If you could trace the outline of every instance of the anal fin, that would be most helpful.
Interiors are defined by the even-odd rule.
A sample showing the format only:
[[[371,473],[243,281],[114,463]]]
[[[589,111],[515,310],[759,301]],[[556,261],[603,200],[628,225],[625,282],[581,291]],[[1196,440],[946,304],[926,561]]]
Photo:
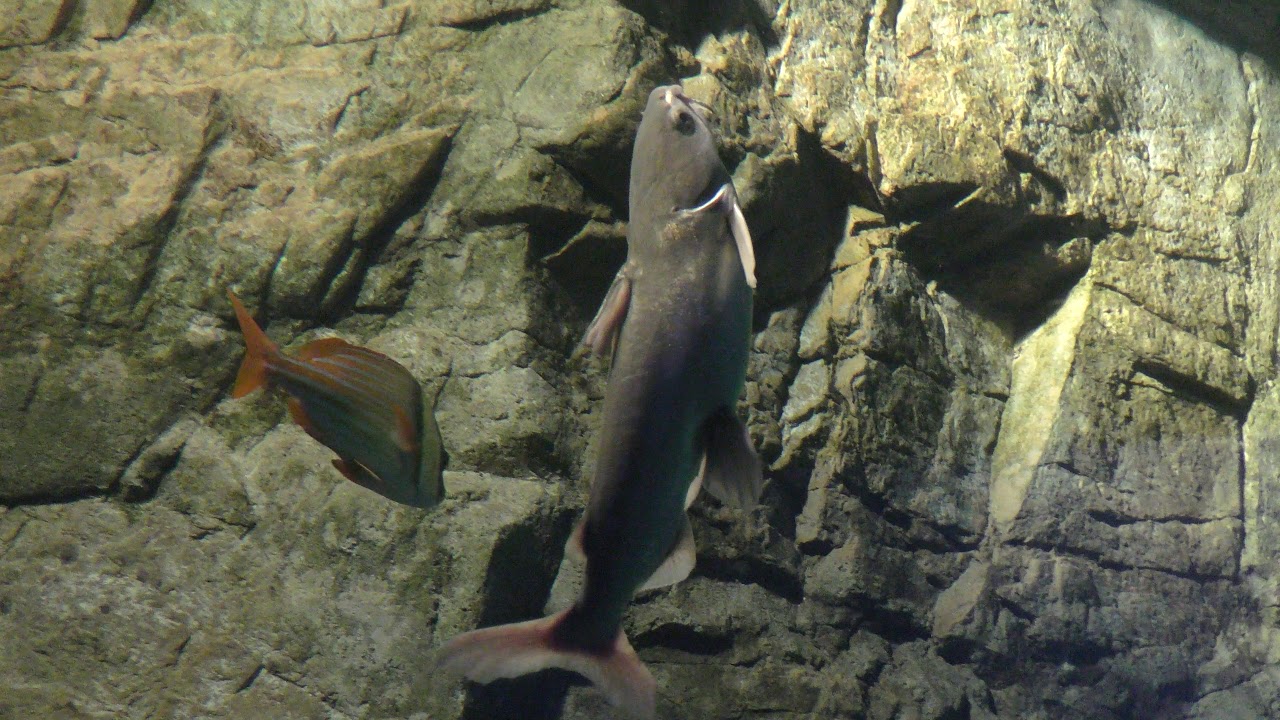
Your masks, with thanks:
[[[686,579],[696,565],[696,546],[690,521],[687,514],[684,518],[684,524],[679,537],[663,562],[646,582],[636,592],[669,586]],[[583,539],[585,522],[585,518],[574,527],[565,546],[565,557],[572,562],[581,565],[587,561]],[[695,479],[688,497],[690,503],[696,495],[696,484],[699,480]]]
[[[731,408],[723,407],[708,419],[704,425],[704,435],[706,446],[702,484],[703,488],[723,503],[744,509],[752,507],[758,502],[763,486],[763,469],[761,461],[752,446],[747,429]]]
[[[647,581],[636,592],[664,587],[678,583],[687,578],[696,564],[696,547],[690,522],[686,514],[684,525],[680,536],[664,561]]]

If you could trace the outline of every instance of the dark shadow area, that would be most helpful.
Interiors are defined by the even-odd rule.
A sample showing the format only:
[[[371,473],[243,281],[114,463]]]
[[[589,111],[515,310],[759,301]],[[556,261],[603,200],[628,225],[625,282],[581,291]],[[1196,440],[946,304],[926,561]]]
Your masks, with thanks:
[[[1076,215],[1040,215],[1027,205],[1009,206],[978,200],[967,200],[973,188],[951,183],[905,190],[906,201],[895,202],[893,222],[917,224],[901,236],[899,246],[907,260],[925,277],[975,311],[1000,323],[1018,337],[1035,328],[1052,314],[1090,266],[1093,248],[1112,231],[1103,221]],[[1062,185],[1050,177],[1040,181],[1050,193]]]
[[[914,617],[912,613],[888,608],[878,599],[857,595],[850,603],[863,614],[858,627],[862,630],[875,634],[896,645],[928,640],[931,636],[929,628],[922,626],[918,618]]]
[[[693,49],[703,36],[748,28],[754,30],[767,45],[775,46],[779,40],[772,28],[772,19],[759,4],[747,0],[620,0],[620,4],[641,15],[652,25],[666,32],[678,43]]]
[[[478,626],[487,627],[541,617],[559,566],[561,550],[570,530],[573,513],[559,508],[511,528],[496,543],[481,596],[489,601],[482,609]],[[548,670],[509,680],[500,680],[484,685],[470,684],[462,720],[553,720],[560,717],[568,688],[577,681],[577,675],[562,670]]]
[[[485,685],[470,685],[467,699],[461,716],[462,720],[557,720],[562,717],[567,692],[571,686],[586,683],[575,674],[561,670],[548,670],[513,679],[495,681]]]
[[[1280,4],[1274,0],[1222,0],[1215,2],[1205,2],[1201,0],[1148,0],[1152,5],[1163,8],[1187,20],[1198,27],[1213,40],[1241,52],[1248,52],[1258,56],[1274,69],[1280,70]]]
[[[756,584],[773,594],[795,604],[803,603],[804,597],[803,581],[797,568],[785,568],[767,562],[768,558],[751,555],[733,558],[718,557],[713,555],[709,557],[700,557],[698,566],[695,572],[700,576],[727,583],[748,584]],[[654,643],[681,649],[685,649],[662,640]],[[712,653],[709,649],[703,653]]]
[[[770,527],[774,528],[785,538],[794,542],[796,535],[796,518],[800,515],[807,500],[808,481],[813,471],[813,460],[805,462],[791,462],[781,469],[766,471],[766,483],[759,503],[767,510],[766,520]]]
[[[887,220],[894,224],[927,221],[943,215],[977,190],[978,186],[971,183],[949,182],[932,182],[897,188],[891,196],[884,199],[884,210]]]
[[[1023,152],[1006,147],[1002,151],[1003,156],[1010,167],[1018,172],[1031,175],[1034,179],[1052,195],[1055,200],[1061,202],[1067,198],[1067,190],[1064,184],[1057,178],[1035,164],[1034,158]]]
[[[625,127],[626,132],[619,134],[588,153],[576,152],[575,146],[561,147],[550,147],[543,149],[554,161],[578,183],[587,198],[609,209],[613,217],[623,220],[629,219],[629,175],[635,133],[638,127],[640,117],[637,111],[634,124]]]
[[[566,246],[589,218],[584,213],[550,206],[532,198],[527,204],[498,213],[475,213],[476,225],[482,227],[515,224],[524,225],[528,228],[529,241],[526,251],[526,263],[530,264]]]
[[[651,630],[637,635],[631,640],[635,643],[648,648],[671,650],[698,656],[716,656],[727,652],[733,648],[734,640],[731,636],[701,632],[693,627],[678,622],[662,623]]]
[[[817,285],[827,277],[834,252],[843,238],[850,202],[873,208],[875,195],[865,176],[826,150],[817,136],[800,131],[795,156],[773,161],[768,157],[759,159],[749,172],[736,171],[738,177],[747,176],[745,184],[753,189],[754,195],[744,209],[752,237],[757,265],[758,288],[755,298],[755,329],[759,330],[767,324],[769,314],[814,294]]]
[[[393,253],[397,230],[426,205],[440,180],[446,161],[452,151],[453,135],[445,138],[442,146],[434,158],[423,166],[408,184],[408,189],[395,205],[386,212],[360,242],[353,242],[337,274],[322,286],[323,303],[316,303],[319,307],[318,318],[322,324],[331,325],[353,312],[361,289],[371,268],[383,259],[384,253]]]
[[[508,528],[495,545],[485,582],[483,597],[491,600],[480,612],[479,627],[486,627],[540,617],[559,567],[563,545],[571,530],[572,513],[562,508],[553,512],[536,516],[527,523]]]
[[[618,270],[626,259],[627,251],[625,227],[620,224],[610,225],[592,222],[588,224],[555,253],[542,259],[555,282],[564,290],[583,318],[593,317]]]
[[[480,16],[460,21],[446,21],[441,24],[445,26],[472,32],[481,32],[497,25],[504,25],[524,20],[549,11],[553,6],[549,2],[544,5],[537,5],[533,7],[523,8],[518,7],[511,9],[495,9],[486,14],[482,12],[477,14]]]

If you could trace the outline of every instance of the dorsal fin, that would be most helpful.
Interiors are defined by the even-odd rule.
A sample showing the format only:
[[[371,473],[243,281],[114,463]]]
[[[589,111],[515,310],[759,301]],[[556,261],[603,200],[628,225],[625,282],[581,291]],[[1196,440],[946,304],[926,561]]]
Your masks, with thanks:
[[[329,356],[349,349],[358,347],[338,337],[328,337],[311,341],[297,350],[297,358],[304,360],[310,360]]]

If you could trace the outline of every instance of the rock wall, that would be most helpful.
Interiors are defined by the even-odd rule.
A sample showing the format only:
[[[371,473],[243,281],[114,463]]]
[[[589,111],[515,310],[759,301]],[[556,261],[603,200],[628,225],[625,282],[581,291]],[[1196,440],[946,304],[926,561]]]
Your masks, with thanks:
[[[562,544],[584,499],[605,370],[569,355],[625,251],[626,179],[631,140],[647,90],[675,78],[714,108],[758,250],[757,329],[743,410],[770,469],[763,506],[743,514],[702,499],[693,509],[700,564],[688,582],[637,599],[626,630],[659,681],[662,718],[1267,718],[1280,716],[1280,543],[1279,218],[1280,23],[1269,3],[1112,0],[917,2],[913,0],[485,0],[197,2],[68,0],[10,6],[0,27],[0,371],[0,718],[594,718],[608,715],[600,697],[556,673],[469,689],[429,672],[434,648],[462,629],[537,615],[568,592],[554,585]],[[225,399],[242,348],[224,289],[234,289],[284,346],[335,333],[395,355],[433,392],[451,463],[449,499],[433,513],[397,507],[342,480],[274,398]]]

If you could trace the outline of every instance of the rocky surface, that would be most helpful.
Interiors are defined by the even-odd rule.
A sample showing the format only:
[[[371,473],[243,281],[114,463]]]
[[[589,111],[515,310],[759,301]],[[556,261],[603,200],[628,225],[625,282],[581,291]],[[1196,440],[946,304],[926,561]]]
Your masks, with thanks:
[[[608,714],[598,695],[557,673],[468,689],[430,672],[433,649],[456,631],[535,615],[572,595],[571,572],[553,589],[563,543],[585,495],[604,372],[570,354],[623,253],[630,140],[647,90],[673,78],[714,107],[760,259],[756,332],[743,411],[770,470],[763,506],[742,514],[703,499],[693,508],[700,564],[688,582],[637,598],[626,629],[659,681],[662,718],[1268,718],[1280,715],[1280,483],[1279,283],[1280,57],[1268,3],[912,1],[461,0],[156,3],[105,1],[18,4],[0,20],[0,331],[0,716],[67,718],[595,718]],[[344,481],[272,396],[225,400],[242,347],[223,291],[234,289],[285,347],[335,333],[400,358],[434,395],[451,464],[448,501],[432,513],[397,507]]]

